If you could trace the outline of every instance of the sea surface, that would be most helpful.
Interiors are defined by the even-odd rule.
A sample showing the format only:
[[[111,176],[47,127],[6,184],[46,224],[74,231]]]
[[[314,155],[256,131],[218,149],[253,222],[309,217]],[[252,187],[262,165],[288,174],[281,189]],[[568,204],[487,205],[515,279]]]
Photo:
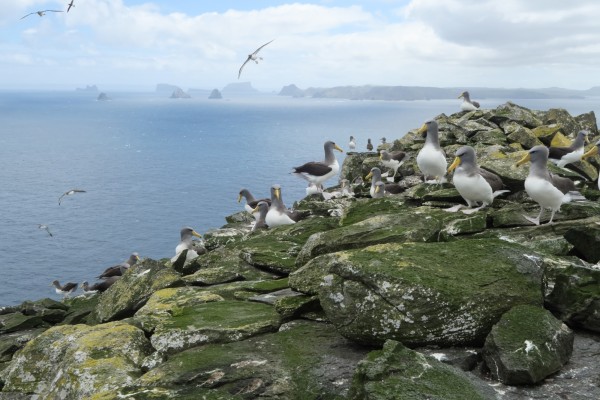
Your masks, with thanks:
[[[80,282],[91,281],[106,268],[126,260],[131,252],[155,259],[171,257],[178,242],[180,227],[189,225],[202,233],[225,224],[225,216],[244,209],[236,200],[240,189],[247,188],[257,197],[268,197],[271,184],[281,184],[284,203],[290,206],[305,195],[306,182],[290,173],[292,167],[323,158],[323,142],[331,139],[346,151],[350,134],[356,137],[359,151],[364,151],[368,137],[377,145],[383,136],[392,141],[441,113],[450,114],[459,111],[460,100],[412,101],[350,101],[306,98],[298,99],[269,95],[212,100],[203,98],[175,99],[156,93],[108,93],[112,101],[96,101],[97,93],[77,92],[0,92],[0,305],[13,305],[29,299],[58,298],[50,284],[52,280]],[[559,100],[519,100],[517,104],[536,109],[565,108],[574,115],[600,109],[598,99],[563,99]],[[87,192],[64,197],[61,206],[57,203],[60,195],[73,187]],[[483,108],[492,108],[504,103],[507,99],[481,101]],[[53,236],[38,228],[38,224],[47,224]],[[336,153],[337,159],[342,165],[345,153]],[[333,178],[325,186],[338,184]]]

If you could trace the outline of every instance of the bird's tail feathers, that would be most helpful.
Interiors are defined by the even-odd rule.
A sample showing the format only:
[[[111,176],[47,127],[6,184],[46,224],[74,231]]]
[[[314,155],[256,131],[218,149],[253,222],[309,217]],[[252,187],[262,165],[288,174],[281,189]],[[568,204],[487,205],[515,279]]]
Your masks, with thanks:
[[[492,198],[496,198],[496,197],[505,193],[510,193],[510,190],[499,190],[492,193]]]
[[[577,191],[568,191],[570,192],[566,193],[563,199],[563,203],[574,202],[578,202],[587,201],[587,198]]]

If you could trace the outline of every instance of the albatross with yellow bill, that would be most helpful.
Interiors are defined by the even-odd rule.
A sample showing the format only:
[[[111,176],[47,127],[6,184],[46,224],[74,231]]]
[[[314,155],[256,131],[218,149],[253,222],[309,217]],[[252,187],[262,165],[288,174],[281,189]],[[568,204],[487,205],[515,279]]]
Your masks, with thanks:
[[[593,156],[597,156],[600,152],[600,140],[598,140],[594,146],[580,158],[584,159]],[[598,188],[600,191],[600,171],[599,169]]]
[[[271,200],[267,198],[260,199],[258,200],[251,194],[249,190],[244,188],[240,190],[238,197],[238,203],[241,202],[242,198],[246,198],[246,203],[244,206],[245,210],[253,216],[257,221],[259,215],[256,209],[258,203],[262,201],[267,203],[269,205],[271,204]]]
[[[343,152],[343,150],[332,141],[328,141],[324,143],[325,160],[321,162],[317,161],[309,162],[293,169],[292,173],[314,184],[318,187],[322,186],[323,182],[337,174],[339,171],[339,164],[333,152],[334,149]]]
[[[475,150],[469,146],[463,146],[456,151],[455,155],[455,159],[448,169],[448,174],[454,170],[453,181],[455,187],[459,193],[468,204],[469,210],[463,210],[463,213],[468,214],[475,212],[487,206],[492,204],[494,198],[499,195],[508,191],[503,189],[504,185],[500,177],[493,173],[479,167],[476,160]],[[446,211],[456,211],[462,207],[462,205],[448,209]],[[480,207],[474,208],[478,203],[483,203]]]
[[[281,191],[281,185],[276,184],[271,187],[271,205],[265,217],[266,224],[271,228],[283,225],[294,224],[305,216],[304,212],[289,210],[283,203]]]
[[[551,209],[551,215],[548,224],[552,223],[555,213],[560,210],[560,206],[565,203],[575,200],[586,200],[576,189],[574,182],[567,178],[556,176],[548,171],[547,166],[549,150],[546,146],[539,145],[533,147],[529,151],[522,159],[517,162],[517,166],[521,165],[527,162],[531,162],[529,174],[525,181],[525,189],[528,195],[536,202],[540,205],[541,209],[537,218],[524,217],[529,221],[536,225],[540,225],[540,219],[545,208]]]
[[[403,164],[406,158],[406,153],[402,151],[395,151],[389,152],[385,150],[381,150],[380,155],[380,160],[385,167],[389,168],[394,170],[394,174],[392,178],[392,182],[395,177],[397,173],[398,168]]]
[[[424,177],[424,181],[427,183],[442,183],[446,181],[445,177],[447,165],[445,153],[441,148],[439,144],[439,138],[438,125],[436,121],[432,120],[425,122],[417,132],[425,136],[425,145],[419,152],[417,156],[417,164]],[[427,177],[434,177],[433,181],[427,181]]]
[[[575,139],[571,145],[567,147],[555,147],[551,146],[549,149],[549,160],[555,163],[559,167],[564,168],[568,164],[580,161],[584,153],[584,149],[585,143],[589,143],[588,132],[584,130],[580,130]]]
[[[465,91],[459,95],[458,98],[462,98],[464,100],[461,104],[461,110],[466,111],[474,111],[479,109],[481,105],[477,102],[470,99],[470,95],[468,91]]]
[[[389,183],[385,184],[382,188],[380,187],[378,192],[378,182],[383,182],[382,179],[381,170],[377,167],[373,167],[365,178],[366,179],[371,179],[371,183],[370,194],[372,198],[383,197],[382,189],[386,192],[392,194],[396,194],[401,192],[404,190],[400,185],[393,183]],[[381,195],[377,195],[381,192]]]
[[[202,236],[192,228],[187,226],[180,229],[180,243],[176,247],[175,251],[175,255],[170,259],[173,264],[179,257],[181,253],[185,250],[187,251],[185,262],[189,261],[193,259],[206,252],[205,248],[201,246],[196,246],[194,240],[193,242],[193,237],[201,238]]]

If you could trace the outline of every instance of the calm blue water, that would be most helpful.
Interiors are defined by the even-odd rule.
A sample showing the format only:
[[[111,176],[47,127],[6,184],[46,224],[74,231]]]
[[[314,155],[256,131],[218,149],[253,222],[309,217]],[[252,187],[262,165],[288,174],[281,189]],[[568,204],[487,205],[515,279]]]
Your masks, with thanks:
[[[289,173],[292,167],[308,161],[323,159],[323,141],[333,140],[346,150],[349,135],[357,137],[360,151],[364,149],[368,136],[377,144],[383,135],[391,141],[442,112],[449,114],[458,111],[459,100],[400,102],[351,101],[300,99],[273,96],[227,99],[217,101],[204,99],[172,100],[153,93],[139,94],[108,93],[114,100],[107,102],[95,102],[96,94],[70,92],[28,93],[0,92],[0,264],[3,280],[0,290],[0,305],[16,304],[26,299],[57,297],[49,284],[53,280],[82,282],[91,281],[105,268],[125,260],[133,250],[155,259],[173,256],[181,226],[189,225],[201,232],[222,226],[226,215],[242,210],[236,195],[243,186],[257,196],[267,196],[272,183],[282,184],[284,202],[289,205],[305,195],[305,182]],[[518,103],[536,109],[563,107],[576,114],[593,110],[597,103],[589,100],[524,101]],[[71,188],[86,189],[87,193],[66,197],[60,207],[57,202],[60,194]],[[47,224],[55,236],[50,237],[36,226],[41,223]],[[505,101],[483,101],[483,107],[493,107]],[[337,152],[338,161],[342,164],[344,155]]]

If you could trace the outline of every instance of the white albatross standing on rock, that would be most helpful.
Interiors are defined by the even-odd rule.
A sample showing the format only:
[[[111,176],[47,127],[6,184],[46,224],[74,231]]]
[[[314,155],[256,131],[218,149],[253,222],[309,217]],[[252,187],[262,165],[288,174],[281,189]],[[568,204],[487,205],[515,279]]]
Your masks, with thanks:
[[[305,214],[304,212],[289,210],[284,204],[282,198],[280,185],[276,184],[271,187],[271,205],[265,217],[265,221],[269,228],[284,225],[293,224],[303,218]]]
[[[465,91],[459,95],[458,98],[463,98],[463,102],[461,104],[461,110],[466,111],[474,111],[479,109],[481,105],[477,102],[470,99],[470,95],[468,91]]]
[[[419,152],[416,159],[418,167],[424,176],[424,181],[427,183],[442,183],[446,181],[445,177],[447,165],[446,157],[444,152],[439,145],[439,140],[438,125],[436,121],[432,120],[425,122],[417,132],[425,136],[425,145]],[[427,181],[427,177],[433,177],[434,181]]]
[[[201,238],[202,236],[191,227],[183,227],[180,231],[180,243],[176,247],[175,251],[175,255],[171,259],[172,264],[178,259],[180,255],[184,250],[188,250],[186,256],[186,262],[191,260],[206,252],[206,250],[200,247],[194,247],[193,237]]]
[[[529,174],[525,181],[525,189],[528,195],[541,206],[539,214],[536,219],[524,216],[526,219],[536,225],[540,225],[540,219],[545,208],[551,209],[551,215],[548,224],[552,223],[555,213],[560,210],[560,206],[565,203],[575,200],[585,200],[585,198],[577,191],[573,181],[567,178],[556,176],[548,171],[547,166],[549,150],[546,146],[539,145],[533,147],[529,151],[522,159],[517,162],[517,166],[521,165],[529,161],[531,163],[530,167]]]
[[[317,161],[309,162],[297,167],[293,168],[292,173],[304,179],[320,188],[325,181],[335,175],[339,172],[339,164],[333,152],[334,149],[343,152],[343,150],[332,141],[328,141],[324,143],[325,160],[321,162]]]

